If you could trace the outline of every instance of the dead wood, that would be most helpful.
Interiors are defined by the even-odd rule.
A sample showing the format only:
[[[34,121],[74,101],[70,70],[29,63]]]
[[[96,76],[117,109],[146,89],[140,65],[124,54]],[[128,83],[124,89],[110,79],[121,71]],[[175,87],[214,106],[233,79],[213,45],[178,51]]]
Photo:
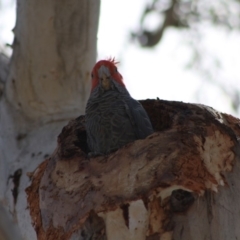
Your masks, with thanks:
[[[32,184],[27,190],[30,213],[39,239],[69,239],[74,236],[79,236],[78,239],[90,239],[89,236],[93,236],[97,239],[172,239],[175,230],[182,234],[177,225],[176,212],[184,212],[183,216],[187,215],[189,205],[193,203],[193,196],[203,196],[206,191],[221,192],[220,186],[228,185],[226,174],[232,170],[234,165],[239,159],[239,150],[240,120],[229,115],[218,112],[211,108],[203,105],[157,100],[146,100],[141,102],[149,115],[156,132],[145,139],[136,141],[127,145],[110,155],[91,158],[87,157],[88,150],[84,125],[84,115],[71,121],[63,129],[58,138],[58,146],[52,156],[37,168],[32,177]],[[179,201],[187,206],[179,207]],[[113,218],[118,227],[113,227]],[[118,230],[122,235],[117,238]],[[183,238],[195,240],[199,238]]]

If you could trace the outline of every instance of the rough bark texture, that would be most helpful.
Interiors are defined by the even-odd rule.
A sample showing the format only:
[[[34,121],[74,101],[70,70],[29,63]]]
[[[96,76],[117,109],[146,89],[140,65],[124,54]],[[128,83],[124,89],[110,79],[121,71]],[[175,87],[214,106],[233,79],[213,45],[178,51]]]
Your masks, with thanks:
[[[239,167],[239,149],[240,121],[232,116],[220,113],[207,106],[157,100],[147,100],[142,102],[149,115],[156,132],[146,139],[133,142],[109,155],[92,158],[87,157],[88,150],[84,125],[84,115],[71,121],[63,129],[58,138],[58,145],[52,156],[39,166],[33,174],[31,186],[27,190],[29,206],[33,223],[39,239],[154,239],[200,239],[238,239],[240,234],[238,214],[240,210],[239,203],[240,198],[237,174]],[[195,204],[191,205],[195,197]]]
[[[63,126],[71,119],[76,117],[84,112],[85,104],[89,94],[90,79],[89,73],[96,60],[96,43],[100,2],[93,0],[65,0],[61,1],[49,0],[38,1],[17,0],[17,21],[14,30],[15,36],[13,46],[13,54],[11,58],[9,69],[6,61],[0,56],[0,183],[0,204],[7,208],[14,221],[19,226],[23,239],[36,240],[36,234],[32,226],[25,191],[30,182],[27,172],[31,172],[45,159],[51,154],[56,147],[56,139]]]

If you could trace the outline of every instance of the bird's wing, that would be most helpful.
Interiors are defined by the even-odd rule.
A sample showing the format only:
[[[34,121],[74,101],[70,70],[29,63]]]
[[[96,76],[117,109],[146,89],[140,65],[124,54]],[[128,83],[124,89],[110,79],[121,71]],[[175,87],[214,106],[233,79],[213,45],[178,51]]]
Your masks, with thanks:
[[[139,139],[143,139],[154,132],[152,125],[147,113],[146,112],[142,105],[136,100],[130,97],[129,98],[126,103],[127,103],[127,112],[132,122],[136,132],[137,136]]]

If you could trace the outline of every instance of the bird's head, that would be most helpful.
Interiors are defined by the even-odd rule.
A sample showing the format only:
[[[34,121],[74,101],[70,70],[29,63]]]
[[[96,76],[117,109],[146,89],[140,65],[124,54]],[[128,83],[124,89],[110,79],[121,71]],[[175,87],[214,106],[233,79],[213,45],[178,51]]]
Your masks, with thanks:
[[[114,58],[106,60],[101,60],[97,62],[93,68],[91,76],[92,76],[92,84],[91,91],[92,91],[98,86],[99,86],[106,91],[112,89],[114,83],[118,83],[120,86],[125,87],[122,76],[118,71],[116,66],[118,62],[116,62]]]

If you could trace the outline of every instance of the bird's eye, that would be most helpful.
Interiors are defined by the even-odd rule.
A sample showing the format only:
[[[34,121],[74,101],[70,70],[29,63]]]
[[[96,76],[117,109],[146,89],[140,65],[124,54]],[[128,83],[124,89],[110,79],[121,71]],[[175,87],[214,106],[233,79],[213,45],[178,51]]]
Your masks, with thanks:
[[[92,72],[91,75],[92,79],[94,76]]]

